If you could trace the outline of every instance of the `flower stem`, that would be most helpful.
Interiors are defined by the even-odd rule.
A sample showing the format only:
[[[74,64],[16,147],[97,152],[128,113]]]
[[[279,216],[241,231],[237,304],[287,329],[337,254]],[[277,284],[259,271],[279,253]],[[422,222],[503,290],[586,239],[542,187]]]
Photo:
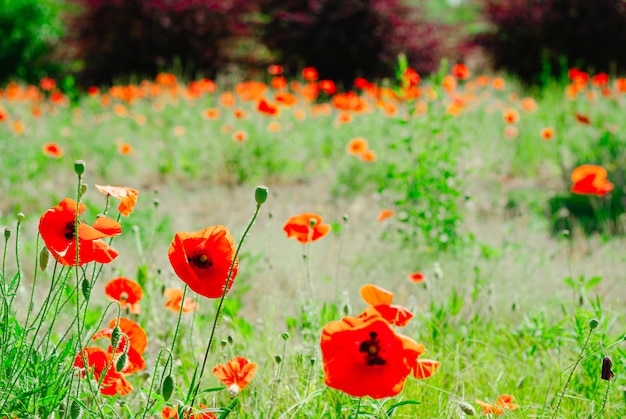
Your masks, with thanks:
[[[362,397],[359,397],[357,406],[354,418],[357,419],[359,415],[360,411],[361,401],[362,401]]]
[[[232,281],[232,273],[243,243],[250,229],[257,217],[260,210],[261,204],[257,204],[256,209],[241,238],[232,261],[224,287],[222,295],[219,302],[212,326],[210,337],[207,345],[201,367],[196,386],[194,390],[188,412],[190,413],[195,401],[204,372],[209,353],[214,337],[221,309],[230,285]]]

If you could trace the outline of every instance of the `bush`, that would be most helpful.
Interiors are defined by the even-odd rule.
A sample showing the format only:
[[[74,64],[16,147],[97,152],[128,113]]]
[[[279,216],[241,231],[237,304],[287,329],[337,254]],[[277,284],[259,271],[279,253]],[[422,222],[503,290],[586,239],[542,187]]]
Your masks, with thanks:
[[[12,79],[17,79],[33,83],[38,82],[42,77],[54,75],[60,71],[60,67],[47,60],[49,54],[63,32],[59,17],[60,7],[53,2],[44,2],[37,0],[0,0],[0,85]]]
[[[494,29],[477,37],[476,42],[483,46],[492,59],[494,67],[512,72],[528,83],[537,83],[544,82],[551,76],[562,76],[566,69],[574,66],[606,72],[613,70],[626,71],[626,56],[622,53],[626,40],[626,2],[619,0],[483,0],[486,19],[491,22]]]
[[[155,76],[161,69],[170,70],[177,67],[189,77],[214,76],[218,70],[227,63],[233,51],[232,43],[247,32],[246,15],[255,5],[247,0],[156,0],[78,0],[82,10],[71,22],[73,32],[72,41],[83,64],[79,79],[84,83],[111,83],[117,78],[133,75],[144,76]]]
[[[419,7],[411,8],[396,0],[259,0],[259,6],[264,23],[260,28],[260,39],[276,56],[276,60],[293,70],[310,66],[318,69],[320,78],[344,82],[344,87],[349,88],[356,76],[369,77],[392,76],[398,54],[403,52],[407,55],[410,65],[422,74],[437,71],[441,59],[447,52],[445,25],[422,20]]]

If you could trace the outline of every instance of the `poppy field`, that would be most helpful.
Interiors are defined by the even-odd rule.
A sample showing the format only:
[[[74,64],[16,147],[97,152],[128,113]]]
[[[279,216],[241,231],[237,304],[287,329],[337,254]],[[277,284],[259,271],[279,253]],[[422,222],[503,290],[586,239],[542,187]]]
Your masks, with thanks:
[[[0,418],[463,418],[469,416],[524,418],[626,417],[624,289],[624,204],[626,197],[626,79],[570,68],[568,80],[528,91],[506,76],[474,74],[464,65],[443,65],[438,73],[424,78],[400,60],[396,80],[357,80],[347,92],[307,67],[296,80],[286,79],[277,64],[256,79],[187,80],[171,73],[110,87],[95,86],[80,94],[61,90],[53,79],[43,79],[38,86],[13,83],[0,88],[0,159],[2,171],[0,217],[4,236],[0,282]]]

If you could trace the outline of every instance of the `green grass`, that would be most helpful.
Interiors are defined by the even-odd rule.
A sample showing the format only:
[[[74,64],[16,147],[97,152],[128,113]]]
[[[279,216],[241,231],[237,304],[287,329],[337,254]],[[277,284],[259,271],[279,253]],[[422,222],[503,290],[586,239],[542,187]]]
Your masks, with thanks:
[[[232,407],[229,417],[340,418],[359,417],[463,417],[459,405],[464,401],[482,412],[475,399],[493,403],[500,394],[512,394],[520,407],[502,415],[516,418],[553,417],[571,371],[557,417],[626,417],[623,385],[625,325],[623,307],[624,238],[610,234],[605,211],[599,213],[602,234],[584,235],[574,216],[568,236],[554,234],[548,200],[556,194],[568,195],[570,170],[583,163],[604,165],[617,190],[624,186],[624,93],[614,92],[612,97],[566,99],[563,85],[552,85],[534,95],[537,111],[522,111],[514,81],[503,92],[476,85],[476,77],[456,88],[467,104],[458,118],[446,113],[452,99],[440,86],[441,75],[423,83],[421,100],[429,104],[425,116],[412,111],[415,103],[384,99],[397,105],[396,115],[386,115],[368,95],[369,112],[352,114],[352,123],[337,124],[338,110],[314,117],[313,104],[302,100],[276,117],[259,115],[253,102],[237,102],[249,115],[241,121],[218,102],[224,87],[193,99],[184,98],[181,80],[176,93],[136,99],[129,103],[113,99],[127,111],[101,106],[99,97],[84,97],[67,107],[52,105],[47,99],[13,100],[0,96],[0,111],[7,116],[0,124],[1,185],[0,224],[12,230],[3,245],[0,322],[0,417],[70,417],[79,406],[84,417],[159,417],[162,408],[189,402],[219,303],[187,292],[199,304],[197,312],[183,314],[177,329],[177,314],[165,309],[164,288],[185,286],[172,270],[166,253],[176,231],[197,231],[209,225],[227,225],[238,243],[255,208],[255,185],[267,184],[270,194],[241,249],[239,273],[224,303],[197,401],[214,409]],[[354,398],[324,385],[319,342],[323,326],[346,315],[356,316],[366,308],[357,291],[370,282],[395,293],[394,303],[403,305],[416,315],[407,326],[398,330],[428,348],[424,357],[441,361],[441,368],[427,380],[408,379],[402,394],[390,399]],[[86,161],[84,202],[88,208],[81,218],[90,224],[105,207],[105,198],[93,184],[129,186],[140,190],[138,203],[130,217],[120,217],[123,233],[111,242],[121,255],[110,264],[77,270],[50,262],[44,272],[38,266],[43,243],[36,233],[41,215],[65,197],[76,198],[77,179],[71,165],[78,159]],[[120,313],[142,325],[147,334],[146,369],[126,377],[135,388],[129,395],[110,397],[97,394],[96,381],[78,378],[71,366],[81,346],[108,346],[103,340],[90,342],[90,337],[118,314],[104,293],[105,282],[117,276],[129,277],[143,286],[142,314]],[[234,402],[210,369],[238,355],[260,365],[255,377]],[[315,211],[333,226],[329,235],[305,247],[285,237],[283,225],[291,215]],[[345,152],[353,137],[365,137],[378,158],[370,164]],[[502,113],[509,108],[520,110],[517,138],[506,138]],[[65,152],[58,160],[42,154],[42,145],[54,140]],[[600,379],[602,359],[611,356],[615,378],[609,382]],[[175,383],[170,400],[164,401],[162,383],[170,375]],[[421,285],[409,282],[406,275],[419,270],[428,278]],[[202,118],[203,110],[219,106],[222,115],[216,120]],[[555,128],[555,139],[544,142],[538,132],[548,126]],[[376,218],[381,208],[394,209],[395,216],[381,223]],[[249,138],[240,144],[230,138],[233,130],[244,129]],[[131,144],[135,152],[124,156],[118,152],[119,143]],[[106,213],[115,220],[117,202],[112,198]],[[590,117],[591,125],[576,122],[576,112]],[[609,201],[596,197],[585,197],[598,208]],[[269,133],[267,125],[278,121],[281,130]],[[595,317],[600,323],[590,334],[589,321]],[[305,111],[305,120],[296,119],[293,109]],[[24,123],[24,132],[16,132],[15,120]],[[32,115],[33,106],[42,110],[42,116]],[[18,226],[17,212],[25,213]]]

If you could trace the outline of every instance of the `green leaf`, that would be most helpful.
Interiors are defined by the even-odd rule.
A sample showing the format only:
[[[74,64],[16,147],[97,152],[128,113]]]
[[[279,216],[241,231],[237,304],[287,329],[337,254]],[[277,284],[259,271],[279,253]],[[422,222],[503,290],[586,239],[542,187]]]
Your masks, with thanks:
[[[599,276],[597,276],[590,278],[584,285],[585,292],[586,291],[588,291],[593,288],[597,286],[603,279],[603,278]]]
[[[392,417],[393,414],[397,408],[402,406],[409,405],[416,405],[420,404],[420,402],[413,400],[405,400],[394,404],[388,409],[386,413],[387,417]]]

